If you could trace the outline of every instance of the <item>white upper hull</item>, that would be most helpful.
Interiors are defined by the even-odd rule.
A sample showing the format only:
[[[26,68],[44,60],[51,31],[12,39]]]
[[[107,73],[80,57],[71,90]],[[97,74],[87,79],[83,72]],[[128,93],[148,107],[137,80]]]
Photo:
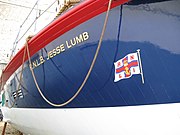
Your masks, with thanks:
[[[22,109],[14,108],[10,109],[3,107],[2,109],[4,116],[4,121],[8,121],[11,124],[16,128],[26,134],[37,135],[90,135],[151,135],[180,135],[180,104],[166,104],[162,105],[154,105],[142,106],[120,107],[100,108],[60,109]]]

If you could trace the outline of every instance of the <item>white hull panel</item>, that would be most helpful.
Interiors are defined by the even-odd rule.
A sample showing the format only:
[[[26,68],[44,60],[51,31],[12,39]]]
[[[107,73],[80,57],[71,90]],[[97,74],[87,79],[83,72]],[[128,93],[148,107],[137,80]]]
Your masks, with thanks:
[[[61,109],[20,109],[16,108],[10,109],[3,107],[2,109],[4,116],[4,121],[8,121],[10,123],[16,128],[26,134],[37,135],[180,135],[180,104],[166,104],[162,105],[155,105],[141,106],[121,107],[99,108]]]

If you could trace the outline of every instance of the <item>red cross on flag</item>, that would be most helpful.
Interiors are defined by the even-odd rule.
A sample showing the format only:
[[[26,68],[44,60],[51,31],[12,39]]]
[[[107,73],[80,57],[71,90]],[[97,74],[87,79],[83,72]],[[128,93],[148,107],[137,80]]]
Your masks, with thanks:
[[[130,78],[132,75],[141,74],[143,78],[143,75],[141,71],[142,71],[141,64],[139,61],[140,57],[139,51],[141,50],[138,50],[138,52],[132,53],[131,53],[127,55],[123,58],[114,63],[115,69],[115,77],[114,82],[115,82],[119,81],[123,79]],[[144,84],[144,79],[143,82]]]

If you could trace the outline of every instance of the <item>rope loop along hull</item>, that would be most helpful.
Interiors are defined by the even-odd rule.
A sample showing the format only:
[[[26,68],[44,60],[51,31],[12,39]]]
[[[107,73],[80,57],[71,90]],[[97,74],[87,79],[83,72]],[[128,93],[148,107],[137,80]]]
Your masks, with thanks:
[[[107,25],[102,42],[102,45],[91,73],[86,83],[77,97],[65,106],[59,107],[55,107],[47,103],[39,93],[33,79],[31,71],[29,67],[28,55],[26,55],[21,82],[19,78],[22,68],[22,60],[24,51],[23,48],[6,68],[1,82],[4,83],[8,80],[4,88],[5,95],[3,109],[5,120],[13,124],[20,130],[27,134],[63,134],[68,135],[73,133],[78,134],[97,135],[102,134],[104,135],[112,133],[116,135],[122,134],[131,135],[135,133],[139,135],[149,134],[168,135],[179,135],[180,131],[179,127],[180,121],[179,117],[180,113],[179,107],[180,99],[180,83],[179,79],[180,73],[179,69],[180,63],[180,41],[179,37],[180,33],[180,2],[175,0],[169,1],[158,1],[154,0],[141,3],[137,1],[133,1],[126,3],[122,6],[123,2],[119,0],[112,2],[112,6],[109,15]],[[99,41],[103,27],[106,14],[108,1],[104,0],[104,5],[99,1],[84,2],[58,18],[43,31],[34,37],[28,42],[31,62],[34,73],[39,87],[46,98],[53,103],[57,104],[64,103],[74,95],[84,80],[93,60]],[[133,54],[140,49],[141,66],[140,73],[134,71],[138,65]],[[114,80],[118,74],[119,79],[116,83]],[[129,62],[125,66],[125,60]],[[11,109],[6,107],[13,105]],[[19,81],[21,87],[18,89]],[[143,84],[142,81],[142,71],[143,73]],[[74,12],[75,8],[79,10]],[[24,117],[28,119],[23,121]]]

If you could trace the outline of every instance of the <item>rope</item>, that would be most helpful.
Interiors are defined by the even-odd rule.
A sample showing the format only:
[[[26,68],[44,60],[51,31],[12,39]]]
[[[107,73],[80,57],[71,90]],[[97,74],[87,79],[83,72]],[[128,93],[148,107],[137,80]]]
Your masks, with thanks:
[[[25,23],[31,14],[33,10],[34,10],[36,5],[38,4],[39,0],[37,0],[33,7],[25,19],[20,27],[22,27]]]
[[[22,79],[22,75],[23,73],[25,60],[26,50],[24,49],[23,59],[22,64],[22,68],[21,69],[19,82],[18,89],[16,91],[16,96],[18,94],[18,92],[20,89]],[[11,106],[6,105],[8,106],[7,107],[11,109],[15,104],[16,100],[17,100],[17,96],[15,97],[14,101],[11,102],[13,102]],[[4,87],[3,80],[3,75],[1,79],[2,84],[1,87],[1,91],[2,91]],[[10,97],[10,99],[11,99],[11,98]]]
[[[19,83],[18,88],[16,92],[16,95],[18,94],[18,90],[20,90],[21,83],[22,79],[22,75],[23,73],[25,60],[26,50],[24,50],[23,59],[22,64],[22,68],[20,73],[20,77],[19,81],[20,79]],[[7,107],[11,109],[15,104],[16,101],[18,96],[15,97],[14,101],[11,102],[13,102],[11,106],[6,105],[8,106]],[[4,86],[2,83],[1,88],[1,92],[3,90]],[[3,80],[3,79],[2,78],[2,80]],[[2,82],[2,81],[1,80],[1,82]]]
[[[17,46],[18,41],[17,41],[22,27],[25,23],[31,14],[32,12],[35,8],[35,7],[37,4],[39,0],[37,0],[33,7],[23,22],[20,26],[19,30],[13,45],[12,52],[10,58],[11,59],[14,54],[15,51]]]
[[[40,17],[35,18],[35,19],[29,27],[25,32],[16,42],[18,43],[25,35],[33,25],[46,11],[47,13],[47,10],[53,6],[57,0],[56,0],[45,10],[43,11],[45,12],[41,12],[43,13],[38,16]]]
[[[111,68],[109,75],[108,75],[107,79],[99,90],[103,89],[111,78],[112,73],[114,70],[114,63],[116,60],[116,58],[117,56],[120,43],[121,29],[122,25],[122,21],[123,17],[122,19],[123,13],[123,5],[121,5],[120,14],[119,20],[118,33],[117,38],[117,42],[116,46],[117,46],[115,50],[113,62],[112,61],[113,65],[112,63]]]
[[[109,0],[108,8],[107,11],[103,27],[102,31],[98,45],[97,49],[90,67],[88,72],[84,80],[81,85],[77,91],[70,99],[63,103],[59,104],[57,104],[53,103],[46,98],[42,92],[37,82],[37,80],[34,73],[32,66],[31,60],[30,58],[30,54],[28,44],[28,40],[26,40],[26,45],[25,43],[26,47],[28,56],[28,60],[30,65],[30,69],[32,74],[33,79],[38,90],[43,99],[49,104],[55,107],[60,107],[64,106],[68,104],[76,98],[82,90],[88,79],[91,73],[96,61],[97,57],[99,53],[99,51],[101,47],[103,38],[106,28],[109,15],[109,13],[111,6],[112,0]]]
[[[14,106],[18,96],[18,92],[20,89],[22,78],[22,76],[24,68],[25,59],[26,53],[26,49],[24,49],[23,59],[22,64],[21,72],[20,73],[20,77],[19,81],[18,88],[16,91],[16,96],[11,106],[8,106],[8,108],[12,108]]]
[[[24,49],[23,59],[22,64],[22,68],[20,73],[20,77],[19,81],[20,79],[19,83],[18,88],[16,91],[16,96],[18,94],[18,92],[20,89],[22,79],[22,75],[23,73],[25,60],[26,50]],[[11,106],[6,105],[8,106],[7,107],[11,109],[15,104],[16,101],[18,96],[15,97],[14,101],[11,102],[13,102]],[[1,78],[2,85],[1,83],[1,89],[0,87],[1,91],[4,89],[3,79],[3,75]]]
[[[80,0],[66,0],[64,1],[64,5],[61,9],[60,7],[60,10],[57,14],[55,18],[55,19],[59,16],[64,12],[74,5],[80,2]]]

